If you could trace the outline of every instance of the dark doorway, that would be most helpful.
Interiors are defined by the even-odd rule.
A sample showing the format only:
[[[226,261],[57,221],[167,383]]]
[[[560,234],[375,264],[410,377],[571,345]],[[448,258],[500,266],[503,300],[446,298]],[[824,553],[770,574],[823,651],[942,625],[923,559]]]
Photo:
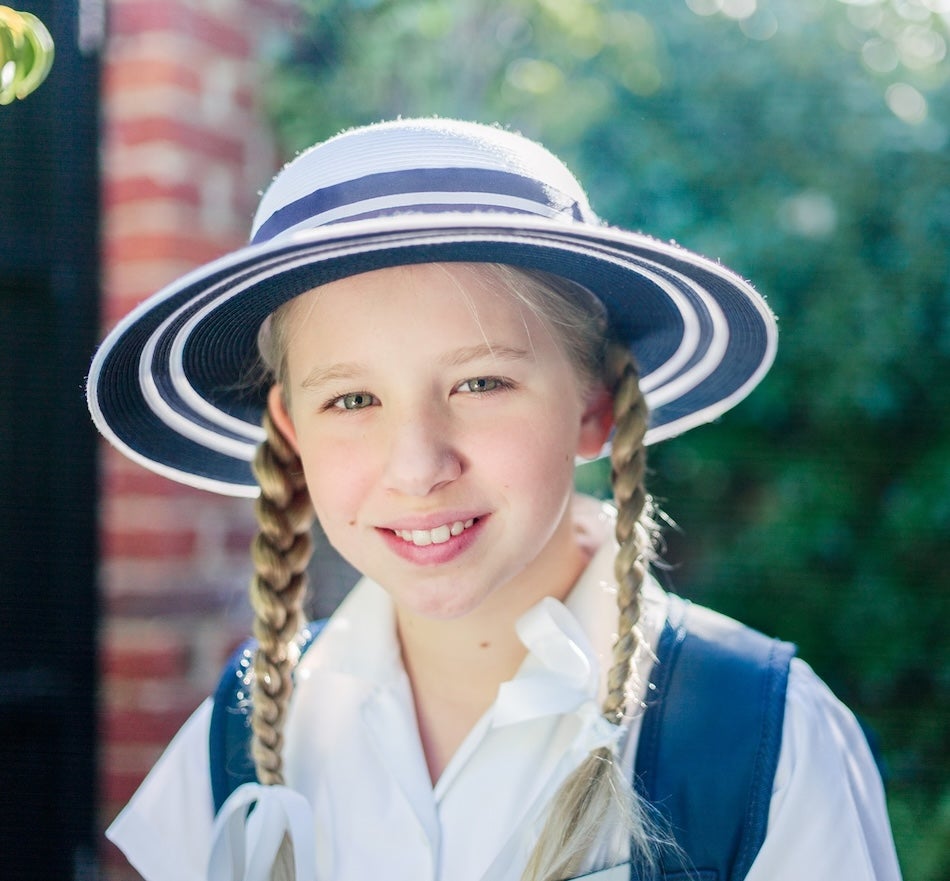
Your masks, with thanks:
[[[6,879],[90,879],[96,877],[95,822],[96,442],[83,404],[82,383],[97,334],[98,272],[98,58],[103,4],[81,0],[36,3],[23,1],[12,6],[36,14],[49,28],[56,45],[55,63],[47,81],[28,98],[0,108],[0,546],[0,791],[0,873]]]

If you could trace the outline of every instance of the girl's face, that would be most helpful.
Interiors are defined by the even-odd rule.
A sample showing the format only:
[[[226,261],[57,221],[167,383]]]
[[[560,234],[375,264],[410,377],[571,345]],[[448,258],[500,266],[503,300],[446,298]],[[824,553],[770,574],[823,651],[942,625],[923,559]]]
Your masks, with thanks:
[[[465,265],[429,264],[380,270],[329,284],[299,298],[287,316],[286,411],[277,387],[270,396],[271,413],[299,453],[316,513],[332,545],[354,566],[387,589],[401,614],[442,620],[503,608],[520,613],[544,595],[564,596],[578,573],[580,555],[568,514],[575,455],[595,456],[609,427],[605,396],[585,390],[549,329],[534,313],[487,276]]]

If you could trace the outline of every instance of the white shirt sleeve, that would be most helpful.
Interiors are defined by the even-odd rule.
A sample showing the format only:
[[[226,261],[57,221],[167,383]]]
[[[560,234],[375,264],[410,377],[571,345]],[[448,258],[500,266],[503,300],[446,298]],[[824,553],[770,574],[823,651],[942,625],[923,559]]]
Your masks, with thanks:
[[[214,813],[209,771],[209,750],[208,739],[212,702],[207,698],[179,731],[132,799],[107,830],[106,836],[122,850],[133,867],[148,881],[205,881]]]
[[[853,715],[803,661],[794,659],[790,671],[781,751],[774,784],[766,839],[748,875],[747,881],[872,881],[900,881],[900,874],[886,810],[883,786],[865,737]]]

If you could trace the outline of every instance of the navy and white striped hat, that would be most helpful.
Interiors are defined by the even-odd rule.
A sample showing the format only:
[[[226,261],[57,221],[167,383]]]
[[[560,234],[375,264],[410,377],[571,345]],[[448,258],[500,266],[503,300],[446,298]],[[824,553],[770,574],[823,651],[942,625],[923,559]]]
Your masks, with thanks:
[[[105,339],[92,362],[86,394],[93,419],[108,440],[136,462],[182,483],[230,495],[253,497],[258,491],[249,464],[263,435],[259,424],[267,391],[255,383],[258,331],[269,314],[287,300],[329,281],[390,266],[441,261],[495,262],[548,271],[579,282],[604,301],[613,330],[630,344],[641,369],[641,384],[652,412],[647,442],[662,440],[713,419],[737,403],[758,383],[774,359],[776,323],[765,303],[749,284],[719,265],[679,247],[604,225],[592,211],[580,184],[558,159],[535,142],[501,128],[440,119],[392,121],[347,131],[304,152],[281,171],[262,198],[249,245],[200,268],[158,292],[121,321]]]

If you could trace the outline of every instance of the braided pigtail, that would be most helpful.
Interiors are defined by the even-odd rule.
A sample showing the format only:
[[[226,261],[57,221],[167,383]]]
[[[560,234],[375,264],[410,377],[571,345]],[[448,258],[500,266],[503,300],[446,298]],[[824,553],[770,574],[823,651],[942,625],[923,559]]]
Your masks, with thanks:
[[[616,535],[619,548],[615,564],[619,613],[619,622],[602,714],[613,725],[621,724],[631,689],[633,661],[641,640],[637,628],[642,587],[655,536],[651,502],[644,488],[645,450],[643,443],[648,421],[647,405],[639,388],[636,364],[627,348],[610,344],[607,354],[607,382],[613,393],[615,430],[612,445],[612,480],[618,512]],[[659,839],[649,815],[609,747],[593,750],[566,780],[554,798],[551,811],[521,881],[557,881],[577,875],[588,852],[609,825],[620,823],[632,842],[632,861],[652,866]]]
[[[262,423],[267,437],[258,448],[252,468],[262,490],[254,508],[260,529],[252,545],[252,557],[255,569],[250,588],[250,596],[255,615],[254,632],[258,645],[254,663],[252,728],[253,732],[252,750],[260,783],[283,784],[282,760],[283,728],[292,687],[291,679],[293,642],[302,625],[307,564],[312,552],[311,526],[314,515],[298,458],[266,412]]]
[[[604,717],[613,722],[621,721],[628,695],[633,659],[640,641],[637,625],[640,615],[642,585],[654,548],[656,533],[652,502],[645,489],[646,451],[643,441],[648,426],[648,410],[638,382],[638,372],[631,353],[624,347],[613,345],[608,350],[608,371],[613,385],[615,429],[611,449],[612,483],[617,512],[616,535],[618,550],[614,565],[619,615],[617,638],[613,648],[613,663],[608,675],[606,696],[603,708]]]
[[[254,507],[259,529],[252,545],[251,552],[255,570],[250,584],[250,598],[255,615],[254,632],[258,645],[254,660],[252,694],[252,753],[259,782],[266,784],[283,784],[283,730],[292,689],[291,673],[295,662],[294,641],[303,623],[303,607],[306,585],[306,568],[312,552],[311,526],[314,514],[303,476],[300,460],[265,410],[263,421],[265,439],[257,449],[252,468],[262,491]],[[273,881],[294,881],[292,846],[286,837],[277,854],[271,877]]]

